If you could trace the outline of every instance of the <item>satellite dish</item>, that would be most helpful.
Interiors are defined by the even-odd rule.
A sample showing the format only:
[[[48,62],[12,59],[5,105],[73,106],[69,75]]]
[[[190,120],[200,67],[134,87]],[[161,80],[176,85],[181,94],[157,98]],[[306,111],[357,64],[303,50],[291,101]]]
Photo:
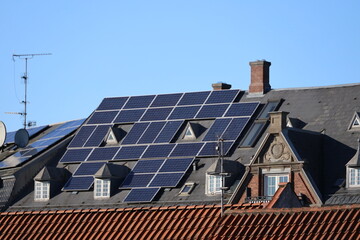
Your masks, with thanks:
[[[18,147],[22,148],[26,147],[29,141],[29,135],[27,130],[25,129],[19,129],[15,134],[15,143]]]
[[[3,146],[4,142],[5,144],[6,136],[6,128],[5,124],[1,121],[0,122],[0,147]]]

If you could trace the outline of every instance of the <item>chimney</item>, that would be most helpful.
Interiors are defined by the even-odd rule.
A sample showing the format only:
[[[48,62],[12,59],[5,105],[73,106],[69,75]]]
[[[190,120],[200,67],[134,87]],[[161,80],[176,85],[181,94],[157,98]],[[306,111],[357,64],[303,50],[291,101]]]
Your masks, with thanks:
[[[280,112],[270,112],[270,123],[268,131],[270,133],[280,133],[285,127],[286,129],[287,121],[287,114],[288,116],[289,112],[278,111]]]
[[[252,94],[264,94],[272,89],[269,83],[269,70],[271,63],[264,60],[259,60],[257,61],[251,62],[249,63],[251,67],[251,83],[249,87],[249,93]]]
[[[223,83],[219,82],[221,83],[216,83],[212,84],[212,87],[214,91],[220,90],[224,90],[232,88],[231,87],[231,85],[229,84]]]

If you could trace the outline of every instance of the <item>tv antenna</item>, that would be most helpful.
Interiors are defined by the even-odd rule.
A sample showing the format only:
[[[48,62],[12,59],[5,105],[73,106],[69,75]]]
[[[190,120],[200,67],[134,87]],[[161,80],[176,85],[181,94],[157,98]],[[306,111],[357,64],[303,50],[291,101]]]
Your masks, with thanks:
[[[25,72],[23,76],[20,78],[24,79],[25,88],[24,92],[24,100],[20,103],[24,104],[24,112],[7,112],[7,114],[18,114],[24,116],[24,122],[23,125],[25,130],[27,126],[33,126],[37,123],[33,122],[31,122],[27,123],[27,105],[28,103],[27,98],[27,94],[28,74],[28,69],[27,71],[28,65],[28,59],[31,59],[35,57],[35,56],[52,55],[51,53],[41,53],[39,54],[13,54],[12,57],[14,62],[15,60],[15,58],[24,59],[25,61]]]

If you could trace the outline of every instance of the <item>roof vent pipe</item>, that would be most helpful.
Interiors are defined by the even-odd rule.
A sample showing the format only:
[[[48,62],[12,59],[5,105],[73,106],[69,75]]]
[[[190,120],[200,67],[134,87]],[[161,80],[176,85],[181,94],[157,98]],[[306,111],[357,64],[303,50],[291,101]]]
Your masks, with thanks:
[[[219,82],[220,83],[216,83],[212,84],[212,87],[214,91],[220,90],[224,90],[231,89],[232,86],[230,84]]]
[[[272,89],[271,88],[269,81],[269,69],[272,63],[265,60],[256,60],[258,61],[251,62],[249,63],[251,67],[251,83],[249,87],[249,93],[252,94],[264,94]]]

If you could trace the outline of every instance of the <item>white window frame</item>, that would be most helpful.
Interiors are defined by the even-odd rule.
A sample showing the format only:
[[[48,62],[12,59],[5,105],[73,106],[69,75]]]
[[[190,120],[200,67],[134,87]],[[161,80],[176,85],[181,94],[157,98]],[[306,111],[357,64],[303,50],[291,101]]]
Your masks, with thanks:
[[[221,194],[221,187],[223,187],[222,184],[223,179],[222,176],[218,175],[213,175],[207,174],[206,189],[207,190],[206,193],[210,195],[219,194]]]
[[[349,167],[348,170],[348,186],[351,187],[360,187],[360,168],[355,168]]]
[[[50,199],[50,182],[48,181],[35,181],[34,184],[34,197],[36,201],[46,201]]]
[[[265,174],[264,177],[264,185],[263,183],[264,196],[269,196],[269,197],[273,196],[279,187],[279,183],[284,182],[289,182],[289,175],[287,174]]]
[[[109,179],[101,179],[95,178],[94,185],[94,197],[95,199],[99,199],[110,198],[110,194],[111,180]]]

